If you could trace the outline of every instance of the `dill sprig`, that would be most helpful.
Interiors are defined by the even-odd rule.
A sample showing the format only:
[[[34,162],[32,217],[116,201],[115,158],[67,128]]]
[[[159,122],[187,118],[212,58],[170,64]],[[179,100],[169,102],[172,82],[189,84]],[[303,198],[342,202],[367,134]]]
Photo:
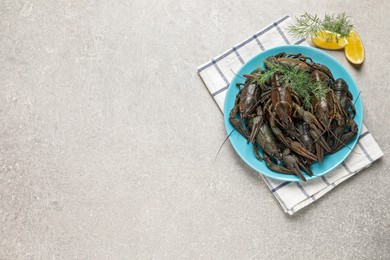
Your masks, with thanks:
[[[322,30],[323,28],[321,19],[316,15],[312,15],[306,12],[302,16],[301,14],[300,18],[296,18],[296,24],[294,25],[290,25],[288,28],[289,33],[298,38],[298,37],[302,37],[306,38],[310,35],[312,34],[316,36],[317,36],[318,32]]]
[[[283,74],[287,71],[281,66],[279,66],[273,63],[268,61],[269,60],[264,60],[265,69],[263,73],[256,76],[253,81],[254,82],[259,85],[262,85],[269,81],[274,74],[278,72]]]
[[[325,97],[329,90],[329,87],[324,82],[320,81],[315,81],[317,82],[313,82],[312,91],[313,95],[317,98],[320,99]]]
[[[350,33],[353,28],[353,26],[349,18],[345,13],[341,13],[334,17],[334,15],[325,15],[325,17],[323,21],[322,20],[322,25],[324,29],[329,31],[334,32],[340,35],[340,37],[347,37]]]
[[[312,15],[306,12],[298,18],[296,18],[296,24],[288,26],[288,32],[292,35],[296,37],[302,37],[306,38],[310,35],[317,36],[322,31],[328,31],[332,32],[336,34],[336,41],[338,41],[340,36],[342,38],[348,36],[353,28],[353,25],[350,20],[348,16],[344,13],[339,14],[335,15],[325,15],[324,19],[320,19],[317,15]],[[326,40],[330,41],[332,39],[332,35],[328,35]]]
[[[261,85],[270,80],[271,77],[276,73],[282,74],[280,79],[281,83],[286,85],[291,91],[295,92],[302,101],[303,105],[306,109],[310,109],[313,95],[317,98],[324,98],[329,89],[325,83],[320,81],[314,82],[312,78],[309,73],[299,68],[295,67],[289,67],[276,64],[266,60],[264,62],[266,69],[263,74],[258,74],[253,81],[257,84]]]

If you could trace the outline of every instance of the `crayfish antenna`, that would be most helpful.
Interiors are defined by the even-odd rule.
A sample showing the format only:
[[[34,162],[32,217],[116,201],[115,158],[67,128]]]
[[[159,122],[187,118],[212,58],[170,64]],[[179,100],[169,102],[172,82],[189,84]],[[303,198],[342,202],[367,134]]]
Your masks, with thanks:
[[[338,141],[343,145],[353,152],[353,153],[357,154],[361,154],[357,152],[356,152],[344,142],[334,134],[332,130],[331,130],[329,126],[329,129],[325,129],[318,138],[314,140],[314,142],[316,141],[327,132],[331,133],[336,139]],[[331,153],[333,153],[332,151]]]
[[[334,132],[330,130],[329,132],[343,145],[346,147],[352,152],[356,154],[362,154],[360,153],[355,151],[344,142],[333,133]]]
[[[231,135],[235,130],[234,128],[225,139],[221,146],[220,147],[215,157],[214,163],[215,162],[216,162],[218,156],[222,148]]]
[[[361,91],[359,91],[358,95],[353,105],[354,107],[356,103],[359,97],[360,97]]]
[[[223,146],[232,134],[236,129],[233,129],[225,139],[221,146],[220,147],[215,157],[214,163],[216,161],[219,154]],[[260,104],[260,100],[250,109],[250,113],[252,113],[255,108]],[[243,117],[245,118],[243,118],[239,120],[244,120],[248,117]]]
[[[246,80],[247,79],[237,74],[230,68],[230,71],[236,76],[242,79]]]

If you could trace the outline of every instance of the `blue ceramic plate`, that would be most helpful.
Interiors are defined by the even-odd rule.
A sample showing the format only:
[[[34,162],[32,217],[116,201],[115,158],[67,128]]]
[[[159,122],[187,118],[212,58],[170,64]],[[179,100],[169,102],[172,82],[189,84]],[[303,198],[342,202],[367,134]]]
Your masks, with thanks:
[[[363,119],[363,111],[361,98],[356,99],[359,93],[357,86],[349,73],[338,61],[326,53],[317,49],[309,47],[291,45],[293,46],[281,46],[267,50],[259,54],[250,60],[237,72],[237,76],[234,77],[227,92],[224,107],[224,119],[226,128],[228,135],[233,130],[233,126],[229,123],[229,114],[234,105],[235,99],[239,89],[235,84],[245,81],[240,77],[244,74],[248,74],[259,67],[264,67],[263,60],[272,55],[275,55],[281,52],[292,53],[301,53],[302,55],[311,57],[313,61],[327,66],[331,71],[335,79],[342,78],[347,82],[350,91],[353,95],[357,114],[355,120],[359,128],[357,136],[347,144],[352,149],[356,144],[362,127]],[[260,173],[268,177],[286,181],[302,181],[294,175],[287,175],[275,172],[269,169],[265,163],[260,161],[255,157],[252,144],[247,144],[246,139],[235,130],[229,139],[239,156],[251,167]],[[315,176],[311,177],[305,174],[307,180],[313,179],[328,173],[344,161],[351,151],[348,147],[344,147],[337,152],[331,155],[327,155],[322,163],[314,163],[311,168]]]

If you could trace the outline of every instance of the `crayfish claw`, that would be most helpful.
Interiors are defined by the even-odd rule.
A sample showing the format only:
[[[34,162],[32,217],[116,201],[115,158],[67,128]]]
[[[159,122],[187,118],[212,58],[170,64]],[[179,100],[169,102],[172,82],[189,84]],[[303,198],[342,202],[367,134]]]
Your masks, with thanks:
[[[290,146],[291,150],[292,150],[299,155],[309,159],[313,161],[318,161],[318,157],[309,151],[302,145],[298,142],[294,141],[290,143]]]
[[[324,154],[324,149],[319,143],[315,143],[316,152],[318,159],[318,160],[321,164],[323,162]]]
[[[293,173],[304,181],[306,181],[306,179],[303,175],[299,167],[299,159],[295,156],[291,154],[286,154],[286,152],[284,152],[283,155],[283,162],[289,170],[291,170]]]
[[[245,130],[242,125],[241,121],[237,118],[236,118],[232,117],[234,118],[229,118],[229,120],[233,127],[243,136],[247,139],[248,139],[248,135],[247,135]]]
[[[314,176],[313,172],[311,171],[310,167],[309,167],[305,164],[301,162],[298,162],[299,165],[301,169],[302,169],[310,176]]]
[[[260,105],[256,110],[256,116],[254,117],[253,118],[250,125],[251,125],[251,132],[249,136],[248,143],[254,141],[263,123],[263,118],[262,109]]]

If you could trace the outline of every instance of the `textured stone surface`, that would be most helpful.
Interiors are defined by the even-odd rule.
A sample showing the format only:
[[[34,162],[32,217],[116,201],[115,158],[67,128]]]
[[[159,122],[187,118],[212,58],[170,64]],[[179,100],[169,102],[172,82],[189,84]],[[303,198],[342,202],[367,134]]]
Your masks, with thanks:
[[[390,230],[389,137],[389,48],[390,36],[388,32],[390,1],[380,0],[358,4],[354,1],[317,1],[314,7],[311,1],[149,1],[34,1],[2,0],[0,7],[0,259],[172,259],[179,258],[204,259],[388,259],[390,252]],[[225,50],[285,14],[299,15],[305,11],[319,14],[348,11],[366,46],[366,62],[360,70],[354,69],[346,60],[342,52],[330,52],[351,72],[359,86],[364,105],[365,123],[385,152],[385,156],[371,167],[340,186],[322,199],[292,217],[285,214],[258,175],[240,160],[230,145],[226,144],[216,162],[215,155],[225,136],[222,116],[196,73],[195,67]]]

